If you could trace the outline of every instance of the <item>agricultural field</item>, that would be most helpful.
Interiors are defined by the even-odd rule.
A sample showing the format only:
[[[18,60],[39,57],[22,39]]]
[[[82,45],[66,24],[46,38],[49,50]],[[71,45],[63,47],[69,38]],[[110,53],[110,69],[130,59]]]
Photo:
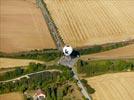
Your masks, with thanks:
[[[134,94],[133,96],[134,92],[134,72],[125,72],[121,73],[107,74],[104,75],[98,76],[97,76],[90,78],[86,78],[86,79],[88,82],[96,91],[93,95],[92,93],[93,100],[127,100],[125,99],[130,100],[134,100]]]
[[[24,100],[23,94],[18,92],[10,92],[12,93],[2,94],[0,96],[0,100]]]
[[[94,59],[114,59],[129,58],[134,58],[134,44],[130,45],[123,47],[111,50],[99,53],[92,54],[81,56],[81,59],[86,60],[91,59],[89,60]]]
[[[27,51],[35,49],[54,48],[55,48],[55,45],[53,40],[50,34],[47,26],[44,19],[42,14],[39,8],[37,8],[35,1],[36,0],[0,0],[0,51],[5,52],[12,52]]]
[[[51,15],[58,29],[59,33],[65,44],[69,44],[73,46],[74,47],[80,47],[98,44],[111,43],[111,42],[126,41],[132,39],[134,39],[134,1],[132,0],[44,0]]]
[[[45,63],[40,61],[34,60],[20,59],[4,58],[0,58],[0,68],[11,68],[19,66],[24,66],[29,65],[30,62],[41,63]]]

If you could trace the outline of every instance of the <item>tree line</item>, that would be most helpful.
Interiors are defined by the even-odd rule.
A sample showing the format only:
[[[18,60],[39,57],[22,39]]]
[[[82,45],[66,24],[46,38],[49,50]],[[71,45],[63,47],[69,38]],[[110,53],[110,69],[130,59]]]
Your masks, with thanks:
[[[70,86],[67,83],[67,81],[72,81],[73,79],[73,75],[72,71],[68,68],[64,66],[60,65],[46,66],[42,64],[37,64],[31,63],[29,67],[25,69],[23,69],[23,72],[22,71],[18,71],[17,72],[18,68],[13,72],[17,75],[21,75],[19,74],[22,73],[27,72],[25,73],[33,72],[39,70],[46,69],[44,70],[51,69],[57,69],[61,71],[47,71],[42,73],[30,75],[29,78],[23,78],[19,80],[13,81],[15,82],[0,83],[0,94],[11,92],[19,91],[24,92],[27,90],[35,90],[39,88],[46,92],[47,100],[63,100],[63,98],[68,92]],[[32,98],[29,98],[29,100],[32,100]],[[4,75],[3,77],[5,77]]]
[[[9,71],[8,71],[4,73],[0,74],[0,81],[2,81],[15,78],[23,75],[35,72],[45,70],[46,69],[46,65],[44,64],[37,63],[37,64],[33,62],[29,63],[29,64],[27,67],[26,65],[24,69],[23,66],[17,67],[14,68],[16,69]]]
[[[48,62],[59,58],[63,55],[62,52],[61,52],[56,49],[50,49],[36,50],[37,49],[29,51],[14,53],[6,53],[0,52],[0,57],[14,58],[25,59],[33,59],[37,60],[46,61]],[[99,45],[96,45],[84,48],[77,48],[77,51],[81,54],[79,55],[84,55],[94,53],[96,53],[109,50],[125,46],[133,43],[134,41],[134,40],[130,40],[130,41],[123,42],[111,43]]]
[[[12,58],[27,59],[33,59],[37,60],[46,61],[48,62],[56,59],[62,56],[62,53],[55,49],[44,49],[42,50],[34,50],[25,52],[11,53],[6,53],[0,52],[0,57]]]
[[[73,76],[73,72],[67,67],[62,65],[55,65],[47,66],[44,64],[37,63],[37,64],[33,62],[30,62],[32,63],[28,63],[30,64],[24,68],[22,66],[20,67],[16,67],[15,70],[13,70],[0,74],[0,81],[2,81],[12,79],[23,75],[28,74],[35,72],[46,70],[57,69],[61,71],[62,71],[62,76],[63,74],[62,78],[67,79],[71,78]]]
[[[101,52],[109,50],[114,49],[128,45],[133,43],[134,41],[134,40],[130,40],[132,41],[121,42],[113,43],[104,44],[100,45],[96,45],[89,47],[78,49],[79,53],[82,55],[90,54],[95,53]]]
[[[132,60],[106,60],[90,61],[86,61],[80,60],[77,62],[77,66],[76,66],[78,73],[86,73],[86,76],[90,76],[89,77],[102,74],[106,73],[117,72],[130,71],[134,71],[134,61]]]

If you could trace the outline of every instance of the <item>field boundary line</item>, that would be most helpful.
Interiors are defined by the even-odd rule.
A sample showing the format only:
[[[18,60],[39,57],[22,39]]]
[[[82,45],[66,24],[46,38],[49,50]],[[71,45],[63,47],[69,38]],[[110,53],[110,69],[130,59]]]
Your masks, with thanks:
[[[44,18],[46,22],[51,35],[52,36],[55,43],[57,47],[61,52],[62,50],[62,46],[63,48],[64,43],[60,35],[59,34],[59,33],[55,24],[50,14],[44,1],[42,0],[36,0],[36,4],[38,8],[39,7],[40,8]]]

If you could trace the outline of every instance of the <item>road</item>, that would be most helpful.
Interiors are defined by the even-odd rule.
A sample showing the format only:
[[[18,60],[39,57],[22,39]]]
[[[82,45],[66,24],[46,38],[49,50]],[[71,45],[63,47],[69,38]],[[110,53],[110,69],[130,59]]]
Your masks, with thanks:
[[[74,74],[74,77],[77,81],[78,79],[77,84],[81,89],[81,92],[85,97],[86,98],[89,100],[91,100],[91,98],[88,93],[86,89],[83,85],[78,77],[77,73],[72,67],[72,70]]]
[[[50,32],[53,38],[58,49],[58,50],[62,52],[62,47],[64,44],[61,38],[60,37],[55,25],[52,19],[51,18],[51,14],[50,16],[48,10],[44,4],[42,3],[45,3],[41,0],[37,0],[37,4],[40,8],[44,17],[44,18],[46,21]],[[64,57],[63,57],[59,60],[58,64],[59,63],[66,66],[73,68],[74,65],[77,60],[76,59],[72,59]],[[82,94],[89,100],[91,100],[91,98],[88,94],[88,93],[79,79],[77,73],[76,74],[75,70],[72,70],[74,74],[74,78],[79,81],[77,83],[77,84],[81,89]]]
[[[70,68],[72,68],[72,70],[74,74],[74,79],[78,80],[77,83],[78,86],[81,90],[81,92],[84,96],[86,98],[89,100],[91,100],[91,98],[88,93],[86,89],[81,82],[76,71],[75,71],[74,67],[73,67],[76,62],[77,62],[78,58],[71,59],[71,57],[64,57],[66,56],[62,57],[59,61],[60,64],[67,66]]]
[[[60,70],[54,69],[52,70],[45,70],[41,71],[28,74],[26,74],[22,76],[12,79],[3,81],[0,81],[0,83],[5,83],[13,81],[12,82],[19,80],[23,78],[30,78],[31,75],[38,74],[49,71],[50,72],[56,71],[61,72]]]
[[[51,36],[52,36],[55,43],[59,51],[62,51],[62,47],[64,44],[64,43],[61,38],[57,30],[57,28],[52,19],[50,14],[49,13],[49,12],[44,1],[42,0],[36,0],[36,2],[37,6],[41,9],[43,16],[46,22],[50,32]]]
[[[45,20],[46,20],[49,30],[53,38],[58,49],[58,50],[62,52],[62,47],[64,44],[64,43],[59,35],[59,34],[55,25],[52,19],[51,20],[51,15],[50,15],[48,10],[46,6],[45,7],[46,4],[42,1],[44,0],[37,0],[37,5],[41,10]],[[79,79],[77,74],[75,70],[74,69],[72,70],[74,74],[74,77],[77,81],[78,79],[77,85],[81,88],[81,92],[85,97],[86,98],[89,100],[91,100],[91,98],[88,94],[87,90],[85,89],[83,85]],[[59,60],[58,64],[59,63],[63,65],[67,66],[71,68],[73,68],[74,65],[77,60],[78,59],[72,59],[64,57],[63,57]]]

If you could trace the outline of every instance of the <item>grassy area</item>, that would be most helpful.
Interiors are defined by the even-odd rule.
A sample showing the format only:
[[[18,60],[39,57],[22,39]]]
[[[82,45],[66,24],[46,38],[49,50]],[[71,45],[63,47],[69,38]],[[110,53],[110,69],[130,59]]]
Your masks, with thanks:
[[[134,60],[132,59],[130,60],[103,60],[87,61],[80,60],[77,62],[77,66],[76,66],[78,73],[82,74],[85,73],[87,77],[88,75],[89,77],[98,75],[108,73],[118,72],[129,71],[134,71]]]
[[[45,70],[46,65],[44,64],[36,63],[38,64],[34,63],[30,63],[29,65],[25,67],[25,69],[20,67],[16,67],[14,70],[8,71],[4,73],[0,74],[0,81],[11,79],[21,76],[27,74],[38,71]]]
[[[42,50],[36,50],[24,52],[12,53],[6,53],[0,52],[0,57],[11,58],[26,59],[33,59],[43,61],[49,62],[50,61],[55,60],[61,57],[62,56],[61,52],[57,51],[59,50],[53,49],[46,49]]]
[[[84,86],[87,90],[87,91],[89,94],[93,94],[95,91],[95,89],[90,86],[87,81],[88,80],[82,79],[81,80],[81,81]]]
[[[11,92],[18,91],[24,92],[28,90],[35,90],[39,88],[46,92],[47,96],[47,100],[57,100],[55,99],[61,100],[65,97],[63,96],[67,96],[68,93],[73,91],[70,84],[67,83],[70,83],[75,82],[72,77],[73,75],[70,69],[67,67],[60,65],[46,66],[42,64],[35,64],[33,63],[29,65],[28,68],[21,70],[23,69],[18,68],[14,71],[10,72],[6,72],[5,75],[1,76],[1,78],[3,78],[7,79],[12,78],[17,76],[22,75],[26,73],[36,72],[40,70],[45,70],[50,69],[48,70],[54,69],[58,69],[59,71],[60,72],[56,71],[50,72],[48,71],[38,74],[31,75],[30,78],[22,78],[19,80],[17,80],[14,82],[0,83],[0,94]]]
[[[31,62],[33,63],[31,63],[27,66],[25,66],[25,69],[20,67],[16,67],[14,70],[8,71],[4,73],[1,73],[0,76],[0,81],[2,81],[12,79],[23,75],[35,72],[46,70],[57,69],[63,72],[63,76],[64,78],[68,78],[68,80],[71,76],[70,75],[72,74],[70,70],[69,68],[68,70],[68,67],[60,65],[54,65],[48,66],[44,64],[36,63],[38,64]]]
[[[121,47],[123,47],[133,43],[134,41],[134,40],[130,40],[130,41],[123,42],[111,43],[100,45],[95,45],[90,47],[82,48],[78,49],[78,50],[82,56],[83,55],[95,53],[101,52],[114,49]]]

